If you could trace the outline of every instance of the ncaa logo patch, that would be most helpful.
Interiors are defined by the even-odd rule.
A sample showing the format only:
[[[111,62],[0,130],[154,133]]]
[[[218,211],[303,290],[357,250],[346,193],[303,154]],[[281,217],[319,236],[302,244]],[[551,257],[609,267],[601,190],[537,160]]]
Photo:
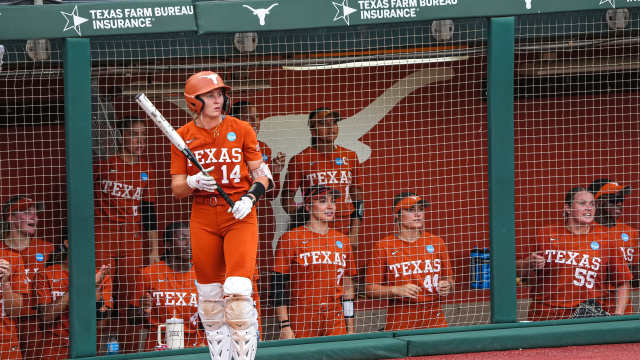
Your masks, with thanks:
[[[621,235],[621,239],[626,242],[627,241],[631,240],[630,239],[629,235],[626,233],[622,233]]]
[[[426,249],[429,253],[433,253],[435,250],[434,246],[430,244],[431,245],[427,245],[426,248]]]
[[[144,172],[142,173],[141,174],[141,180],[146,181],[149,179],[149,175],[145,172]]]
[[[336,242],[336,246],[341,249],[343,248],[343,243],[341,241],[337,240]]]
[[[598,250],[600,246],[598,242],[597,241],[593,241],[592,243],[591,241],[590,247],[594,250]]]
[[[230,131],[232,132],[227,133],[227,139],[232,142],[236,140],[237,136],[235,133],[236,132]]]
[[[44,255],[41,253],[36,253],[35,256],[36,261],[41,262],[45,261],[44,260]]]
[[[343,159],[339,157],[335,159],[335,163],[339,166],[343,165],[344,163]]]
[[[263,162],[265,162],[265,164],[268,160],[269,159],[267,155],[265,154],[262,155]]]

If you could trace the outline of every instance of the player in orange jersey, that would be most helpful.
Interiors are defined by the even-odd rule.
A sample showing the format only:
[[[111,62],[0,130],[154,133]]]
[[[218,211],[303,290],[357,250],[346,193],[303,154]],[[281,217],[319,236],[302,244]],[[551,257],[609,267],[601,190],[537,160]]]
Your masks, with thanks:
[[[342,232],[349,235],[353,248],[357,245],[358,229],[364,213],[361,186],[359,179],[358,158],[354,152],[335,144],[338,134],[338,123],[341,119],[339,114],[326,108],[318,108],[309,114],[309,126],[312,138],[310,146],[294,156],[289,162],[286,176],[281,193],[281,202],[283,207],[295,223],[296,213],[302,209],[294,200],[297,191],[316,185],[325,185],[340,191],[342,196],[336,204],[336,217],[331,226]]]
[[[4,247],[0,247],[0,358],[14,360],[23,358],[18,337],[18,329],[14,321],[19,315],[23,308],[23,303],[29,292],[25,270],[21,255]]]
[[[412,192],[402,192],[394,198],[393,207],[396,232],[382,239],[375,245],[372,257],[367,268],[366,281],[366,290],[369,297],[388,299],[385,331],[409,329],[444,327],[448,325],[440,302],[453,290],[452,272],[446,245],[442,239],[425,231],[424,227],[425,217],[424,207],[430,204]]]
[[[136,350],[137,340],[136,329],[128,325],[127,306],[134,299],[136,279],[144,263],[144,246],[145,236],[149,241],[151,246],[149,259],[151,263],[158,261],[158,238],[155,203],[156,174],[145,154],[146,148],[146,120],[137,118],[125,118],[120,121],[119,129],[122,135],[118,153],[97,164],[94,169],[95,225],[95,243],[96,267],[108,264],[113,265],[114,305],[118,313],[116,328],[122,352],[132,352]]]
[[[632,284],[636,289],[639,278],[640,266],[638,262],[639,246],[638,231],[632,227],[618,220],[622,213],[622,209],[625,198],[631,193],[631,186],[625,187],[608,179],[604,178],[596,180],[589,185],[588,190],[593,194],[596,201],[596,210],[595,221],[609,232],[610,237],[615,241],[616,247],[621,253],[629,268],[633,277]],[[615,286],[611,286],[609,293],[609,297],[605,302],[605,306],[608,312],[615,312]],[[633,314],[633,308],[630,300],[624,314]]]
[[[69,291],[68,240],[64,240],[63,244],[58,247],[59,251],[52,253],[47,261],[47,267],[40,273],[34,281],[37,295],[37,301],[39,313],[42,319],[43,343],[42,352],[39,358],[47,360],[62,359],[67,359],[69,355]],[[109,265],[102,265],[96,272],[95,278],[96,286],[96,314],[98,322],[98,338],[100,337],[102,328],[106,325],[106,319],[113,307],[112,292],[112,283],[109,273],[111,269]],[[97,346],[101,347],[99,341]]]
[[[578,305],[586,301],[597,302],[601,304],[611,283],[616,289],[616,305],[613,314],[620,315],[624,313],[629,299],[629,285],[631,275],[621,254],[615,247],[615,242],[609,238],[609,233],[601,227],[593,224],[596,210],[594,196],[583,187],[575,187],[566,194],[564,208],[564,223],[545,227],[539,232],[533,251],[517,262],[520,275],[527,277],[531,285],[530,294],[529,319],[534,321],[563,319],[570,318]]]
[[[204,167],[208,169],[209,176],[200,171],[177,148],[172,147],[171,160],[172,192],[179,199],[193,195],[193,201],[190,226],[193,261],[198,283],[199,306],[198,311],[204,327],[212,359],[229,359],[232,355],[237,360],[254,359],[257,348],[258,321],[257,314],[252,297],[258,239],[258,226],[254,205],[273,185],[273,178],[269,169],[262,159],[255,132],[248,123],[228,115],[230,100],[227,93],[230,89],[218,74],[206,70],[193,75],[186,81],[184,95],[187,103],[195,118],[177,131]],[[215,190],[221,187],[235,203],[233,207],[229,206]]]
[[[38,319],[36,309],[36,302],[37,298],[32,285],[36,275],[43,270],[47,257],[54,251],[54,247],[51,243],[36,236],[39,219],[38,212],[43,208],[41,203],[35,202],[31,197],[23,195],[17,195],[10,198],[2,207],[3,222],[2,229],[2,242],[0,246],[19,253],[22,257],[26,279],[29,286],[29,294],[24,297],[21,314],[16,320],[22,352],[25,358],[39,358],[42,345],[42,333],[39,329]]]
[[[165,253],[161,256],[161,261],[143,268],[140,279],[137,283],[138,291],[134,305],[136,309],[135,318],[144,322],[150,329],[145,348],[148,351],[153,351],[157,344],[157,329],[159,324],[164,324],[167,319],[175,317],[183,320],[184,324],[185,347],[194,347],[204,345],[204,334],[199,334],[199,322],[197,318],[198,306],[196,283],[196,275],[191,263],[190,232],[188,222],[175,222],[168,225],[164,233]]]
[[[304,209],[307,215],[305,224],[289,231],[282,235],[277,246],[272,288],[276,310],[281,328],[280,339],[335,335],[340,335],[353,332],[353,290],[352,277],[356,274],[348,238],[340,232],[331,228],[329,224],[333,221],[336,213],[336,202],[340,197],[340,193],[335,189],[322,185],[315,185],[305,189],[304,197],[305,201]]]

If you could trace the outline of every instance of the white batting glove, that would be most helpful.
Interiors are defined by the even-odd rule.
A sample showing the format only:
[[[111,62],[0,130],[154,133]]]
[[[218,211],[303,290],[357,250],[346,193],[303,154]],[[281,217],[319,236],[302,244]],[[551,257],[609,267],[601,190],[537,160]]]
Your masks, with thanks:
[[[236,201],[233,208],[228,211],[232,212],[234,216],[238,221],[246,217],[250,213],[252,208],[254,204],[250,197],[245,195],[241,197],[238,201]]]
[[[210,192],[214,192],[217,188],[216,182],[214,178],[202,172],[200,172],[194,175],[187,176],[187,185],[191,188]]]

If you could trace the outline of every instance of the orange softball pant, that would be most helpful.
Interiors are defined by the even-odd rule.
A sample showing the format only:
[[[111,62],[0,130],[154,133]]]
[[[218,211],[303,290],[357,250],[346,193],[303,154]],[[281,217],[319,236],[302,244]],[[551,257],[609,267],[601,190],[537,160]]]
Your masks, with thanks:
[[[256,260],[258,241],[258,227],[255,207],[244,219],[238,220],[229,211],[229,205],[221,199],[214,197],[208,197],[204,198],[196,197],[192,205],[191,224],[190,228],[191,234],[192,259],[196,275],[197,281],[202,284],[223,283],[228,276],[237,276],[252,279],[256,268]]]

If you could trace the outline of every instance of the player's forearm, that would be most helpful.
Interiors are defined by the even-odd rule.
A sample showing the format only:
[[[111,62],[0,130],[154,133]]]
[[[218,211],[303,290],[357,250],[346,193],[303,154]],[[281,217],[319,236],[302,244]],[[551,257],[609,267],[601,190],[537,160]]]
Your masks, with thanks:
[[[629,300],[630,286],[629,282],[625,282],[619,283],[616,292],[616,302],[615,315],[624,315]]]
[[[344,280],[344,286],[343,284],[344,290],[344,298],[349,299],[354,299],[355,295],[355,292],[353,283],[353,279],[349,276],[345,276],[343,282]]]
[[[172,192],[175,197],[179,199],[185,198],[192,194],[194,190],[187,183],[187,179],[186,175],[173,175],[171,185]]]
[[[287,321],[289,320],[288,311],[288,307],[286,306],[278,306],[276,309],[276,314],[279,322]]]
[[[46,304],[41,306],[41,312],[42,318],[45,323],[56,321],[68,307],[69,303],[69,296],[67,292],[63,297],[60,298],[56,301],[50,304]]]
[[[23,302],[23,296],[19,293],[13,291],[11,286],[9,282],[2,284],[3,308],[7,315],[11,317],[15,317],[19,316],[22,308]]]
[[[296,203],[295,202],[293,198],[294,197],[290,195],[290,191],[286,189],[282,189],[280,198],[282,207],[289,215],[292,215],[296,213],[297,209]]]
[[[367,295],[370,297],[377,298],[391,298],[394,296],[392,290],[393,286],[387,286],[376,284],[367,284],[365,287]]]

